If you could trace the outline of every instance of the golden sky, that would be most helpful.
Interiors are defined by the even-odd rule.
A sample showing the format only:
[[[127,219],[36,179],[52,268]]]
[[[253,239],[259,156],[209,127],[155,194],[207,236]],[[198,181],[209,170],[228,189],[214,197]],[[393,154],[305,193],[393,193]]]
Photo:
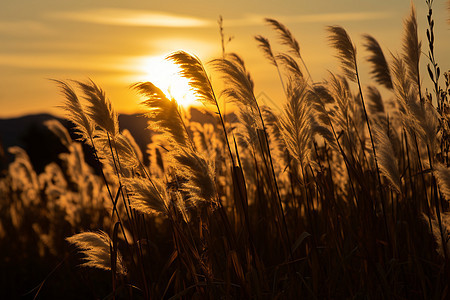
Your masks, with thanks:
[[[361,34],[368,33],[375,37],[382,46],[386,54],[400,52],[403,18],[409,14],[410,0],[327,0],[309,1],[303,0],[281,1],[268,0],[186,1],[142,1],[88,0],[70,1],[36,0],[2,1],[0,12],[0,118],[45,112],[60,114],[58,107],[62,100],[56,85],[49,78],[83,80],[90,78],[104,89],[118,111],[129,113],[138,111],[140,98],[128,87],[137,81],[154,80],[166,76],[159,67],[161,58],[173,51],[183,49],[200,57],[204,62],[221,55],[220,37],[217,22],[220,14],[224,19],[225,34],[234,38],[227,44],[226,51],[238,53],[244,60],[255,81],[255,95],[264,93],[276,103],[281,96],[281,85],[273,68],[264,58],[253,37],[260,34],[269,38],[275,49],[281,49],[276,43],[276,37],[263,21],[265,17],[275,18],[286,25],[294,34],[299,42],[302,54],[314,80],[318,81],[327,76],[327,70],[337,71],[337,64],[326,38],[325,25],[341,25],[346,28],[357,48],[363,83],[371,83],[364,58],[366,54],[361,44]],[[436,44],[436,56],[442,72],[450,68],[450,26],[447,22],[446,0],[435,0],[434,9]],[[416,6],[419,23],[419,34],[423,43],[422,49],[426,50],[426,10],[425,1],[413,1]],[[422,55],[424,86],[428,86],[425,70],[426,57]],[[220,78],[213,75],[214,82]]]

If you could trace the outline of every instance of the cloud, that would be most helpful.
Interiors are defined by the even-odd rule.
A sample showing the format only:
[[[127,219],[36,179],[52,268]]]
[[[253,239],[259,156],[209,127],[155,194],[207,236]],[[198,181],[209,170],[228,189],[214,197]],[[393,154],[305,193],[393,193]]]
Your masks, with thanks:
[[[353,12],[349,13],[328,13],[320,14],[298,15],[271,16],[271,18],[279,20],[285,23],[330,23],[351,21],[355,22],[373,20],[379,20],[391,18],[394,14],[391,12]],[[263,25],[263,19],[268,16],[262,15],[253,14],[237,19],[225,20],[226,26],[230,26],[237,27],[246,26]]]
[[[200,27],[217,27],[217,22],[216,20],[165,12],[144,10],[134,10],[109,8],[70,12],[54,12],[46,16],[53,19],[79,21],[79,22],[110,25],[125,26],[156,27],[187,27],[191,28]],[[362,21],[387,19],[393,16],[393,12],[363,12],[337,13],[332,13],[301,15],[289,15],[269,16],[286,23],[326,23],[351,21],[356,22]],[[239,18],[225,20],[226,27],[237,27],[258,26],[263,25],[263,20],[267,15],[249,14]]]
[[[44,54],[14,54],[0,53],[0,66],[7,67],[20,68],[30,70],[49,70],[54,71],[58,70],[71,71],[120,71],[121,65],[120,63],[124,61],[126,57],[120,56],[89,55],[66,55]]]
[[[140,10],[112,9],[99,9],[95,10],[75,12],[63,12],[53,13],[47,16],[57,19],[63,19],[89,23],[112,25],[132,26],[153,27],[202,27],[214,25],[216,23],[205,19],[189,16],[180,15],[164,12]]]
[[[34,21],[0,21],[0,34],[17,36],[18,35],[33,35],[37,34],[44,35],[52,33],[52,29],[42,23]]]

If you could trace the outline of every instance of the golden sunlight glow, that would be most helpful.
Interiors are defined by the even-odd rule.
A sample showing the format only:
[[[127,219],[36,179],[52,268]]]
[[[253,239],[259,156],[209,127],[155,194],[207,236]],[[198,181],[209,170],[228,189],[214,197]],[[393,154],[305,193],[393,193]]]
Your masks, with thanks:
[[[164,59],[164,57],[150,57],[141,62],[144,64],[141,67],[143,72],[145,72],[145,80],[151,82],[161,90],[170,99],[175,99],[178,104],[186,108],[190,106],[200,104],[196,100],[196,96],[190,87],[189,80],[181,76],[180,73],[181,69],[175,64]]]

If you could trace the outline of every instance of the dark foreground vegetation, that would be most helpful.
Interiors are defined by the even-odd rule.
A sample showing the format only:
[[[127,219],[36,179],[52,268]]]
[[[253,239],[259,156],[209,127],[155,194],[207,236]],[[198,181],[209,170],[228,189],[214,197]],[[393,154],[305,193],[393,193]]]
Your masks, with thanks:
[[[213,87],[204,65],[196,57],[185,52],[172,53],[167,59],[178,65],[215,123],[195,123],[176,102],[150,82],[137,83],[132,87],[144,97],[149,127],[154,133],[146,151],[142,151],[128,130],[120,130],[117,116],[103,90],[93,82],[56,82],[64,97],[63,106],[79,137],[78,141],[73,140],[65,127],[55,120],[45,122],[64,148],[57,161],[46,164],[41,172],[36,172],[27,153],[17,146],[7,149],[15,157],[0,181],[0,242],[2,295],[51,298],[72,297],[78,298],[191,299],[445,299],[449,297],[450,261],[450,239],[449,98],[449,74],[441,71],[434,55],[434,22],[429,1],[427,41],[420,43],[414,7],[404,21],[403,48],[387,57],[374,37],[366,35],[362,45],[371,67],[372,83],[361,82],[356,47],[343,27],[333,26],[327,28],[330,43],[343,67],[319,82],[312,79],[300,52],[299,44],[289,30],[276,20],[266,19],[281,41],[282,51],[278,52],[265,37],[257,36],[256,40],[264,55],[278,72],[285,93],[285,105],[281,112],[259,105],[254,95],[254,84],[239,55],[224,51],[223,56],[206,64],[212,75],[223,77],[224,89],[219,92]],[[221,113],[222,100],[235,103],[237,118],[227,118]],[[81,142],[85,144],[94,161],[87,164]],[[424,80],[431,81],[432,91],[423,88]],[[421,63],[427,65],[427,74],[419,73]]]

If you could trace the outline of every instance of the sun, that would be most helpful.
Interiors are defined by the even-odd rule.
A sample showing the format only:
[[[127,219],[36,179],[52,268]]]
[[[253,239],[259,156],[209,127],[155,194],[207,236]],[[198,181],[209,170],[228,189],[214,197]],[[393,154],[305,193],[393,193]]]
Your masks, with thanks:
[[[145,73],[144,77],[146,81],[150,81],[162,91],[170,99],[175,99],[178,104],[186,108],[200,104],[197,100],[196,96],[189,83],[189,80],[180,75],[181,68],[172,62],[165,60],[164,57],[150,57],[152,58],[145,59],[141,67]]]

